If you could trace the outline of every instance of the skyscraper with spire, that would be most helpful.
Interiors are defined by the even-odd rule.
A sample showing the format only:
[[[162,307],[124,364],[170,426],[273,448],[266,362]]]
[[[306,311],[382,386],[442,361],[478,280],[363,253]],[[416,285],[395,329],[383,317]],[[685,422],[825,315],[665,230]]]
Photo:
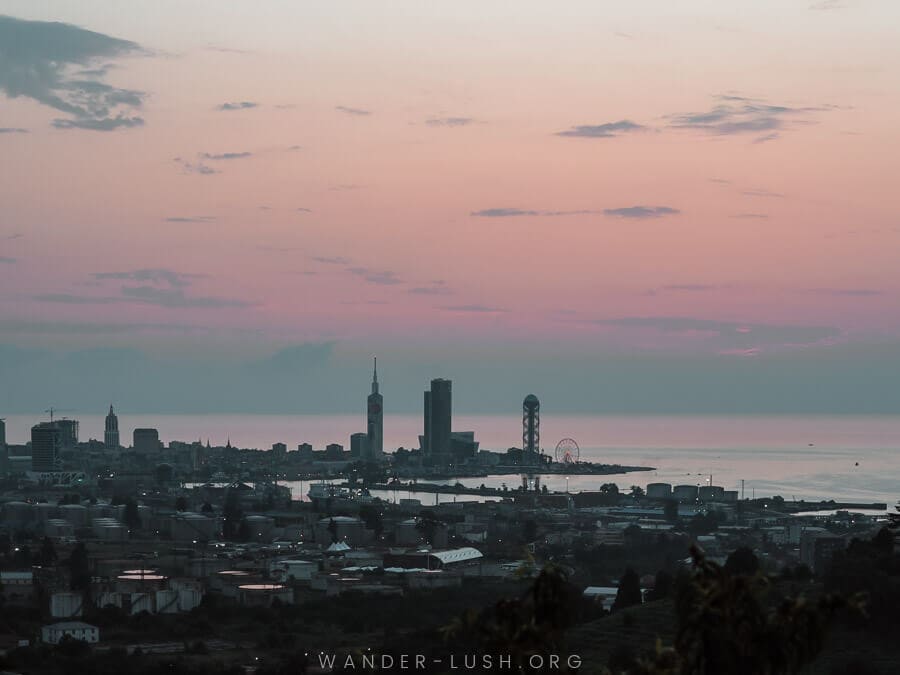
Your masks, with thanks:
[[[105,420],[104,446],[108,449],[118,449],[120,446],[120,442],[117,417],[114,412],[112,404],[110,407],[109,412]]]
[[[381,461],[383,454],[383,398],[379,391],[379,386],[377,376],[377,357],[374,361],[373,381],[371,387],[371,392],[367,399],[367,428],[366,459],[370,461]]]

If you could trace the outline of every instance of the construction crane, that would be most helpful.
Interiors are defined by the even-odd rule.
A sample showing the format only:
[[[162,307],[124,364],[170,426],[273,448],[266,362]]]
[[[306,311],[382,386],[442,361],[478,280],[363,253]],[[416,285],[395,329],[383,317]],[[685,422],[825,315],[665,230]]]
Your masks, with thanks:
[[[51,407],[43,411],[50,414],[50,421],[53,422],[54,420],[54,414],[57,413],[64,412],[62,413],[69,412],[75,412],[74,410],[68,409],[60,409]]]

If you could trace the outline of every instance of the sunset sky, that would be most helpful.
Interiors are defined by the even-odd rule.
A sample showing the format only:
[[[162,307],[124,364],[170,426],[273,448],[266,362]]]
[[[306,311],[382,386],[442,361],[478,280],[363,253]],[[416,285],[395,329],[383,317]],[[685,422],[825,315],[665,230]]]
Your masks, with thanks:
[[[131,411],[351,411],[362,407],[373,355],[378,354],[387,412],[418,409],[428,378],[453,378],[456,408],[471,412],[515,409],[529,390],[540,394],[544,408],[578,412],[900,412],[900,4],[891,0],[816,0],[580,2],[218,2],[213,0],[81,1],[1,0],[0,25],[0,413],[40,410],[52,404],[88,411],[113,401]]]

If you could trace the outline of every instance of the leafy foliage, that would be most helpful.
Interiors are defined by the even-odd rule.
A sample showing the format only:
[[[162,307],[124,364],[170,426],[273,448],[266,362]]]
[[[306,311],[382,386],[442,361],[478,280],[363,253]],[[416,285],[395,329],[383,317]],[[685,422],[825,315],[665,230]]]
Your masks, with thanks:
[[[724,567],[707,560],[697,547],[692,548],[694,575],[681,587],[676,604],[678,627],[674,647],[665,649],[658,645],[655,657],[651,662],[641,662],[636,672],[645,675],[716,675],[723,673],[738,675],[769,675],[798,673],[815,658],[824,645],[826,629],[837,611],[845,607],[861,607],[859,598],[849,602],[838,596],[826,595],[812,603],[803,598],[785,598],[772,606],[770,581],[759,573],[753,575],[731,574]]]
[[[511,655],[512,668],[525,667],[530,656],[565,653],[565,632],[574,620],[574,610],[579,596],[577,590],[568,581],[566,573],[559,567],[547,566],[538,574],[529,590],[521,597],[502,600],[482,611],[469,610],[444,629],[445,639],[451,645],[470,652],[476,647],[478,653]]]

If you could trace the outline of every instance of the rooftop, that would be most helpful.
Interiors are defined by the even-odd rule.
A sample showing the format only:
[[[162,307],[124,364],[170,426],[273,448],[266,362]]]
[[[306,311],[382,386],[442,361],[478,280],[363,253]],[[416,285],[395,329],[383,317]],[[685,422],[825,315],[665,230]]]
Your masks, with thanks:
[[[76,621],[67,621],[47,625],[43,627],[58,630],[99,630],[98,627],[84,622]]]

